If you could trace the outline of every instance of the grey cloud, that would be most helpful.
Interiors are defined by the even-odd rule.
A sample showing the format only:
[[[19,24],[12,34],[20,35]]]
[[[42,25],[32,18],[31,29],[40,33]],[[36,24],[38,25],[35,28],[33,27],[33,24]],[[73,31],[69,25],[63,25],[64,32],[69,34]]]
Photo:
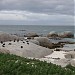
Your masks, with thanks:
[[[74,0],[0,0],[0,10],[20,10],[32,12],[39,13],[53,14],[61,14],[70,15],[74,15]]]

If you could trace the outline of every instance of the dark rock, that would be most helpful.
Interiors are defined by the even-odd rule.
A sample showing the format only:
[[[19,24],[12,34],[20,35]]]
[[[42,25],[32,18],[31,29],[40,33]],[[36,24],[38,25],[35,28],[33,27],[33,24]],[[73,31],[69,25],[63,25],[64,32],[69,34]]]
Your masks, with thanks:
[[[50,42],[48,41],[50,40],[46,37],[36,37],[38,38],[33,38],[38,41],[41,47],[42,46],[48,48],[53,48],[53,44]]]
[[[74,34],[70,31],[66,31],[63,33],[59,34],[59,37],[64,38],[74,38]]]
[[[15,40],[13,39],[18,39],[19,37],[15,35],[7,34],[9,33],[0,32],[0,42],[3,41],[3,42],[10,41]]]
[[[55,37],[53,38],[58,37],[58,33],[57,33],[54,31],[50,32],[47,36],[48,37]]]
[[[40,36],[36,33],[33,32],[31,33],[26,34],[26,37],[38,37]]]

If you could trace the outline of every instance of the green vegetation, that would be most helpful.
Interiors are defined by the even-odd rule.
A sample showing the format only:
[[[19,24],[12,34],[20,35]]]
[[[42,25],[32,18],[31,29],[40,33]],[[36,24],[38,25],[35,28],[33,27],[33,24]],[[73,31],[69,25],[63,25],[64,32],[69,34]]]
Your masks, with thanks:
[[[62,68],[61,66],[54,65],[56,64],[48,63],[41,61],[33,59],[34,60],[24,58],[17,56],[8,54],[4,54],[0,53],[0,75],[75,75],[75,67],[73,67],[70,65],[69,64],[66,68]]]

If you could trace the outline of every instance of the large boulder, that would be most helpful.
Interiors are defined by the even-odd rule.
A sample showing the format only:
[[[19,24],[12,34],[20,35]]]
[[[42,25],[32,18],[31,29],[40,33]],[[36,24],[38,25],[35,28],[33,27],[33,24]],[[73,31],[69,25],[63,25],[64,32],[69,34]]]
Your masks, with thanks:
[[[74,34],[70,31],[66,31],[64,32],[60,34],[59,33],[59,37],[66,38],[74,38]]]
[[[2,32],[0,32],[0,42],[3,41],[7,41],[16,39],[16,40],[20,38],[15,35],[12,35],[8,33]]]
[[[33,38],[39,42],[40,46],[51,48],[53,48],[53,44],[51,43],[47,37],[35,37],[37,38]]]
[[[69,62],[71,62],[71,65],[75,67],[75,59],[73,59]]]
[[[28,33],[24,36],[29,37],[38,37],[38,34],[33,32],[29,33]]]
[[[37,45],[40,45],[39,41],[35,40],[31,40],[29,41]]]
[[[23,57],[37,58],[43,58],[43,57],[48,55],[52,53],[53,51],[53,49],[49,49],[44,47],[42,47],[31,42],[28,43],[30,44],[24,43],[22,43],[27,41],[22,40],[24,41],[22,42],[23,41],[15,42],[12,41],[11,40],[11,45],[9,45],[10,42],[8,41],[9,42],[5,42],[5,47],[2,47],[2,44],[0,44],[0,53],[8,53],[12,54]]]
[[[58,37],[58,33],[54,31],[52,31],[46,36],[49,37]]]
[[[65,56],[65,58],[70,59],[75,59],[75,51],[72,51],[68,52]]]
[[[10,53],[10,51],[6,49],[0,49],[0,53],[6,53],[6,54]]]

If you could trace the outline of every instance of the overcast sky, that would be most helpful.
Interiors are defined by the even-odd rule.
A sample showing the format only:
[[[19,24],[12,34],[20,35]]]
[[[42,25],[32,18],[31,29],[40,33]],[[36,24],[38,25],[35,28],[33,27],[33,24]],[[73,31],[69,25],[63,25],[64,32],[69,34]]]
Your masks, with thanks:
[[[75,4],[74,0],[0,0],[0,25],[5,25],[5,24],[9,25],[7,24],[12,25],[74,25],[74,2]]]

